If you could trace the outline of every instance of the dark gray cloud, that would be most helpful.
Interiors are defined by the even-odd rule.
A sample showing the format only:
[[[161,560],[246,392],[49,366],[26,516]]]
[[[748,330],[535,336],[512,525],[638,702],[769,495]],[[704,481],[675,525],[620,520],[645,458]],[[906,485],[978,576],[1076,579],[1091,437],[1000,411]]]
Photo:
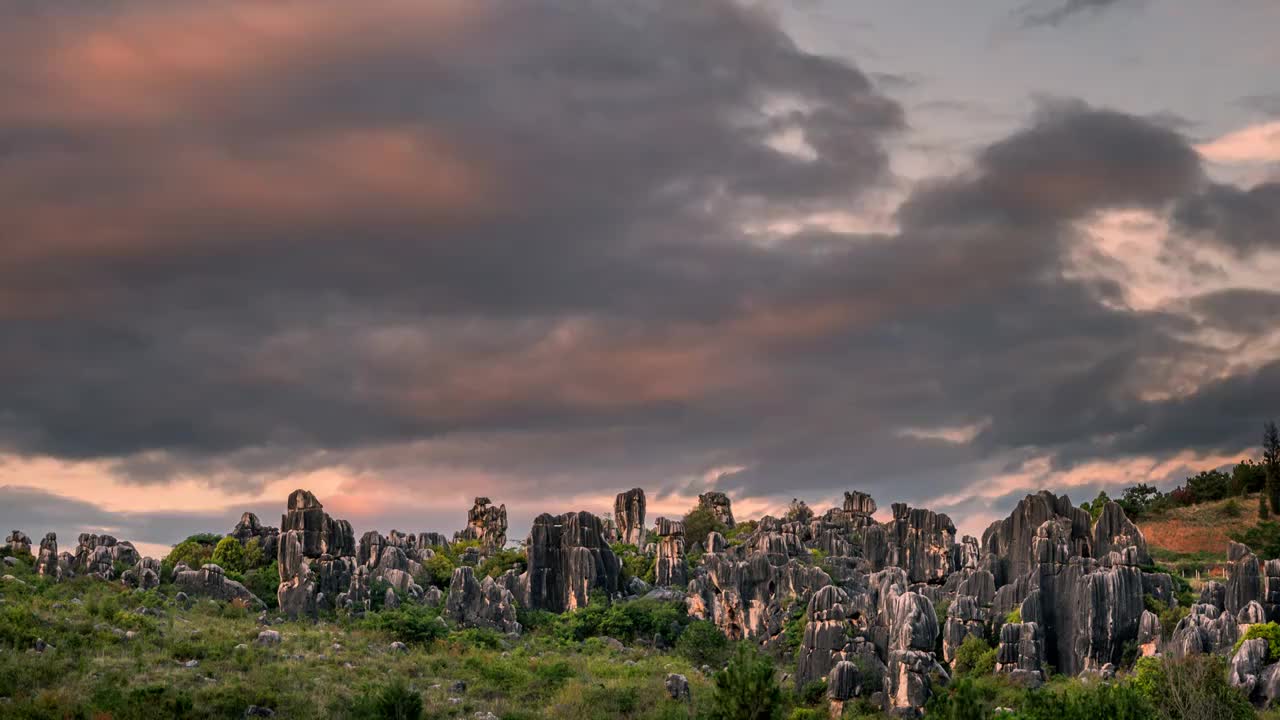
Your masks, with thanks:
[[[1168,447],[1222,448],[1249,434],[1275,373],[1238,378],[1253,395],[1211,383],[1183,402],[1153,401],[1150,392],[1212,354],[1188,338],[1206,324],[1229,325],[1204,302],[1185,313],[1125,310],[1117,284],[1066,272],[1085,239],[1076,225],[1104,209],[1185,205],[1224,191],[1205,184],[1198,157],[1178,131],[1151,119],[1065,100],[1046,103],[1020,129],[980,150],[968,171],[921,184],[898,212],[896,231],[861,234],[811,229],[772,235],[757,228],[814,212],[855,211],[892,182],[884,145],[906,125],[902,110],[853,65],[800,50],[769,16],[728,1],[614,6],[594,3],[406,4],[382,17],[323,3],[295,7],[285,24],[260,5],[241,5],[235,21],[201,7],[112,2],[113,11],[43,7],[0,27],[0,58],[32,66],[30,78],[0,77],[0,446],[14,453],[107,459],[132,483],[164,483],[181,473],[220,487],[249,491],[282,474],[330,467],[426,486],[451,470],[491,474],[498,499],[533,500],[645,486],[665,495],[701,490],[707,470],[732,467],[719,486],[749,494],[826,496],[855,484],[889,499],[925,498],[977,481],[1001,460],[1051,454],[1061,465]],[[1217,201],[1214,229],[1245,222],[1252,205]],[[192,27],[221,52],[214,59],[184,50]],[[1217,407],[1217,426],[1183,417]],[[273,48],[262,62],[236,43]],[[111,47],[144,48],[143,61]]]
[[[1194,234],[1197,239],[1222,246],[1242,256],[1260,251],[1280,247],[1280,182],[1266,182],[1245,190],[1235,186],[1213,183],[1202,192],[1185,198],[1176,208],[1173,218],[1183,230]]]
[[[1280,117],[1280,92],[1247,95],[1238,99],[1237,105],[1248,110],[1269,117]]]
[[[1018,12],[1023,27],[1058,26],[1081,15],[1099,13],[1118,6],[1138,4],[1142,0],[1053,0],[1053,2],[1025,7]]]

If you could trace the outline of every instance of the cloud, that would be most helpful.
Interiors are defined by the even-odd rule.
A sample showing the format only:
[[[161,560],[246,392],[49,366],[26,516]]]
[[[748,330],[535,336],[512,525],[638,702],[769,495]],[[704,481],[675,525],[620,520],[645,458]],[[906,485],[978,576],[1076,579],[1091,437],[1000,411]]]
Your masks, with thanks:
[[[1133,0],[1054,0],[1054,5],[1041,7],[1027,6],[1015,13],[1021,18],[1021,22],[1024,27],[1050,26],[1055,27],[1086,14],[1098,14],[1109,9],[1129,4],[1135,4]]]
[[[1262,250],[1280,248],[1280,182],[1267,182],[1245,190],[1233,185],[1215,183],[1207,187],[1204,192],[1189,196],[1179,203],[1173,217],[1183,231],[1194,234],[1203,241],[1222,246],[1244,257]]]
[[[1196,147],[1204,157],[1212,162],[1234,164],[1260,164],[1280,162],[1280,121],[1255,124],[1229,133]]]
[[[53,493],[136,503],[69,520],[145,530],[133,515],[195,505],[278,507],[292,487],[305,483],[358,523],[425,530],[456,527],[473,494],[487,494],[519,513],[575,507],[605,511],[614,492],[641,485],[670,513],[713,485],[760,512],[794,496],[835,500],[846,487],[919,504],[1044,457],[1048,475],[1135,454],[1240,448],[1278,380],[1265,354],[1240,368],[1202,336],[1237,328],[1212,299],[1178,303],[1206,290],[1134,305],[1121,276],[1078,261],[1107,254],[1090,229],[1107,214],[1137,212],[1164,220],[1169,208],[1213,200],[1198,227],[1228,241],[1253,206],[1206,182],[1198,152],[1168,123],[1076,101],[1048,101],[1007,136],[978,149],[966,170],[901,190],[884,149],[907,124],[902,109],[854,65],[800,49],[770,15],[729,1],[679,4],[573,4],[389,3],[383,12],[353,12],[345,3],[44,6],[0,27],[0,59],[31,66],[36,83],[0,75],[0,412],[0,449]],[[890,188],[908,195],[897,211],[864,205]],[[62,463],[93,470],[61,481]]]

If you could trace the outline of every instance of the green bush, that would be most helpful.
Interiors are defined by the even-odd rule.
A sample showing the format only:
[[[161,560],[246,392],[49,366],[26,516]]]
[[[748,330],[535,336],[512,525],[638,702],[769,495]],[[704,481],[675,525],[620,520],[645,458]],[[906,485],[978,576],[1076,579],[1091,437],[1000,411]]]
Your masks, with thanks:
[[[1250,720],[1255,717],[1253,708],[1243,693],[1228,683],[1228,664],[1225,658],[1215,655],[1195,655],[1177,660],[1161,657],[1142,658],[1136,663],[1132,687],[1156,710],[1153,716],[1166,720],[1198,720],[1203,717],[1218,720]]]
[[[994,673],[997,651],[979,637],[970,635],[963,642],[956,652],[953,664],[954,671],[959,675],[984,676]]]
[[[1101,682],[1087,683],[1072,681],[1060,686],[1050,686],[1028,693],[1017,715],[1020,720],[1097,720],[1104,718],[1111,720],[1150,720],[1156,717],[1154,707],[1134,685],[1126,682],[1105,683]]]
[[[255,537],[249,540],[244,547],[244,559],[246,571],[263,567],[267,564],[275,562],[277,559],[273,557],[266,557],[259,538]]]
[[[1242,531],[1228,532],[1229,537],[1238,542],[1248,545],[1259,557],[1268,558],[1280,557],[1280,522],[1264,520]]]
[[[565,640],[580,642],[588,638],[607,636],[626,642],[637,640],[654,640],[662,645],[669,646],[675,644],[689,620],[684,604],[679,602],[640,599],[627,602],[611,603],[600,593],[594,593],[587,606],[561,616],[555,622],[555,634]]]
[[[810,682],[800,689],[798,694],[800,702],[806,705],[815,705],[824,699],[827,693],[828,688],[826,678]]]
[[[691,545],[697,543],[705,547],[707,535],[713,531],[723,534],[728,530],[727,526],[723,523],[710,511],[704,508],[696,507],[685,515],[683,519],[687,544]]]
[[[242,573],[247,569],[245,549],[236,538],[228,536],[220,540],[213,551],[210,560],[227,571]]]
[[[172,567],[184,562],[193,569],[198,569],[211,560],[214,548],[214,544],[207,544],[188,539],[175,546],[164,560],[165,563]]]
[[[486,576],[497,578],[505,572],[513,569],[518,573],[524,572],[527,566],[527,561],[524,553],[517,550],[499,550],[485,560],[477,570],[477,576],[481,577]]]
[[[1021,607],[1015,608],[1006,615],[1005,620],[1006,624],[1017,624],[1022,622],[1021,611]]]
[[[943,720],[984,720],[992,715],[977,686],[971,678],[961,677],[945,688],[940,688],[928,701],[926,707],[926,715],[932,720],[936,718]]]
[[[449,587],[454,569],[457,565],[445,552],[437,552],[434,556],[428,559],[423,565],[426,575],[424,579],[430,584],[445,590]]]
[[[354,720],[419,720],[423,715],[423,702],[421,696],[407,686],[400,679],[376,691],[357,698],[346,715]]]
[[[773,720],[780,717],[783,704],[782,692],[778,684],[773,663],[746,642],[738,644],[736,652],[725,669],[715,674],[710,717],[714,720]]]
[[[395,610],[386,610],[376,613],[371,613],[362,621],[365,627],[385,631],[396,639],[406,643],[427,644],[444,637],[448,634],[448,628],[441,620],[436,609],[414,605],[404,605]]]
[[[268,608],[274,609],[278,607],[277,596],[277,591],[280,584],[278,562],[273,561],[270,565],[250,570],[244,574],[244,583],[247,589],[264,602]]]
[[[493,630],[484,628],[466,628],[450,634],[450,641],[458,645],[479,649],[496,650],[502,646],[501,636]]]
[[[1232,654],[1237,651],[1246,640],[1261,638],[1267,641],[1268,648],[1266,662],[1270,664],[1280,660],[1280,625],[1274,622],[1268,622],[1264,624],[1252,624],[1243,636],[1236,641]]]
[[[685,629],[676,644],[676,651],[696,665],[709,665],[713,667],[720,667],[726,659],[729,646],[729,640],[714,623],[704,620],[697,620],[690,623]]]
[[[796,602],[792,606],[787,619],[784,624],[783,633],[783,645],[789,654],[793,654],[798,651],[802,643],[807,622],[807,607],[804,603]]]

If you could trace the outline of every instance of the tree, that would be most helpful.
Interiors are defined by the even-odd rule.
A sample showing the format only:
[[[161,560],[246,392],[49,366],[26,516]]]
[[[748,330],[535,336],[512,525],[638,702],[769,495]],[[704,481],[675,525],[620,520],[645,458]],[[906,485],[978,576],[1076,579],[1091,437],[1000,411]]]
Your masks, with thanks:
[[[1280,513],[1280,434],[1274,421],[1267,421],[1264,425],[1263,448],[1263,463],[1266,475],[1265,487],[1272,513]]]
[[[1232,492],[1241,495],[1262,491],[1265,486],[1266,473],[1264,467],[1250,459],[1244,459],[1232,468]]]
[[[774,720],[781,715],[783,699],[772,661],[745,642],[738,645],[737,651],[726,668],[715,675],[711,716],[716,720]]]
[[[710,532],[715,531],[723,534],[727,528],[711,511],[701,507],[696,507],[683,517],[686,542],[690,545],[698,543],[705,547],[706,539]]]
[[[1161,492],[1153,486],[1143,483],[1125,489],[1121,499],[1117,501],[1130,519],[1137,518],[1151,511],[1155,505],[1163,497]]]
[[[1213,470],[1203,471],[1187,479],[1185,488],[1192,494],[1194,503],[1215,501],[1225,498],[1230,491],[1231,483],[1231,477],[1224,472],[1215,469]]]
[[[1110,502],[1110,498],[1105,491],[1100,491],[1092,502],[1081,507],[1089,512],[1095,522],[1101,515],[1107,503]]]
[[[246,556],[244,548],[236,537],[226,536],[219,541],[212,554],[211,561],[227,571],[242,573],[246,570]]]
[[[799,499],[793,498],[789,505],[785,518],[786,522],[798,522],[807,523],[814,517],[814,513],[804,501]]]
[[[1267,520],[1269,517],[1269,505],[1266,493],[1259,493],[1259,501],[1258,516],[1260,520]]]

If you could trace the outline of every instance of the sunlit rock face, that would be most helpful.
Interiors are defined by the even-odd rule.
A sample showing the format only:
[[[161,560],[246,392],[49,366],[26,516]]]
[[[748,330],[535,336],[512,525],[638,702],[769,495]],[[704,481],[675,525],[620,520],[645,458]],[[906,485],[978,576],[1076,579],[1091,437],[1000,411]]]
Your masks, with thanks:
[[[655,569],[655,584],[662,587],[683,586],[687,583],[687,568],[685,556],[684,524],[679,521],[672,521],[665,518],[659,518],[655,527],[655,534],[659,537],[656,546]]]
[[[646,499],[644,490],[640,488],[634,488],[625,492],[618,494],[615,500],[613,517],[617,530],[619,541],[639,547],[643,547],[645,543],[645,531]]]

